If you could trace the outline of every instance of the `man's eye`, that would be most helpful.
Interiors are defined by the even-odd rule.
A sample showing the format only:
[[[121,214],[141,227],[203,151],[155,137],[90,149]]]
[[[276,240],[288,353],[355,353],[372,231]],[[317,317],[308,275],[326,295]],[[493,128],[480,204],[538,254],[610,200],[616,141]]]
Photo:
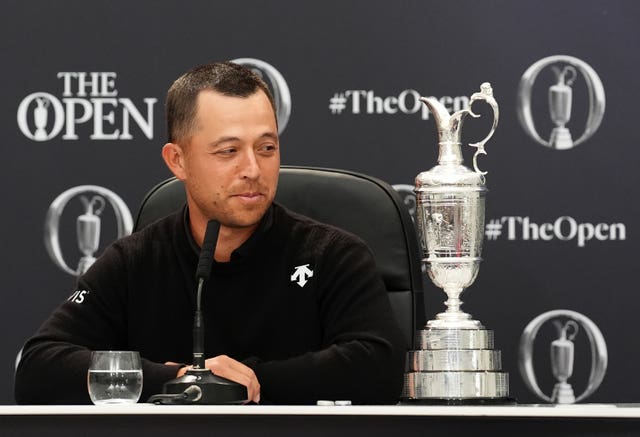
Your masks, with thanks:
[[[277,146],[274,144],[265,144],[260,147],[260,149],[261,151],[266,152],[272,152],[276,150],[277,150]]]
[[[227,149],[222,149],[215,152],[215,154],[220,155],[230,155],[236,152],[236,149],[234,148],[225,148]]]

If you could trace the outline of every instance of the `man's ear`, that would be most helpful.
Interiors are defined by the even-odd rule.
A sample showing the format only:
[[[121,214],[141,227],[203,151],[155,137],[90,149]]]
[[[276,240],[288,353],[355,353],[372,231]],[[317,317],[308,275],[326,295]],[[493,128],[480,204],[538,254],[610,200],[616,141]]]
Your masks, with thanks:
[[[181,146],[175,143],[168,143],[163,146],[162,152],[162,156],[166,164],[171,171],[177,179],[182,180],[186,180],[186,172],[184,166],[184,151]]]

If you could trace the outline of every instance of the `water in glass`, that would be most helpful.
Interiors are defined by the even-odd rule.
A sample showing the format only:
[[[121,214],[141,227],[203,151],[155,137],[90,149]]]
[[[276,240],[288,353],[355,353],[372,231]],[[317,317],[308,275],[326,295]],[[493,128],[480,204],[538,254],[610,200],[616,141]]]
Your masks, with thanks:
[[[136,403],[140,397],[142,391],[143,377],[140,357],[138,352],[132,351],[92,351],[91,356],[91,361],[87,376],[88,390],[91,399],[94,404],[109,404]]]
[[[142,389],[142,370],[124,370],[120,371],[98,370],[89,370],[88,379],[89,394],[93,403],[97,405],[101,404],[124,403],[136,403],[140,397]]]

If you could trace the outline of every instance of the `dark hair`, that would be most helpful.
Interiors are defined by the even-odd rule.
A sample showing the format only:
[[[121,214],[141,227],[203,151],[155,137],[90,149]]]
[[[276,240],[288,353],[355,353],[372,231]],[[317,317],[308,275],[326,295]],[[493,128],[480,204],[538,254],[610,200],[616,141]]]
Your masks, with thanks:
[[[198,66],[190,70],[176,80],[169,89],[166,101],[166,115],[168,140],[173,143],[186,138],[193,132],[195,120],[197,96],[201,90],[212,90],[227,96],[238,97],[247,97],[252,95],[260,89],[267,95],[275,113],[276,109],[273,97],[264,81],[249,69],[241,65],[230,62],[219,62]]]

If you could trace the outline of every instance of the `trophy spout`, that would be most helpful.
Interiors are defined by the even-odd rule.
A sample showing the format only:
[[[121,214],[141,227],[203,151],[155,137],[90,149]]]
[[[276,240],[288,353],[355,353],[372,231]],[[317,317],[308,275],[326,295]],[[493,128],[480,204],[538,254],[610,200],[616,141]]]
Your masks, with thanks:
[[[439,152],[438,163],[442,165],[451,164],[461,164],[463,161],[461,150],[461,129],[464,116],[470,112],[467,110],[462,110],[450,115],[445,106],[436,99],[432,97],[421,97],[420,99],[429,109],[433,116],[438,134],[439,144]]]
[[[480,141],[468,145],[477,149],[473,157],[473,165],[475,172],[483,176],[487,173],[478,169],[478,155],[486,155],[485,144],[492,137],[497,125],[499,114],[498,106],[493,96],[493,90],[489,82],[481,83],[480,92],[473,93],[470,99],[469,108],[450,114],[443,104],[434,98],[430,97],[421,97],[420,100],[425,103],[433,115],[438,134],[440,148],[438,162],[441,165],[456,164],[462,164],[463,160],[461,150],[461,132],[464,119],[467,115],[476,118],[480,116],[472,111],[471,107],[475,101],[481,100],[487,103],[492,108],[494,117],[492,126],[490,131],[486,137]]]
[[[434,117],[434,121],[439,134],[443,128],[448,126],[451,117],[447,109],[436,99],[432,97],[420,97],[420,101],[426,104],[430,111]]]

